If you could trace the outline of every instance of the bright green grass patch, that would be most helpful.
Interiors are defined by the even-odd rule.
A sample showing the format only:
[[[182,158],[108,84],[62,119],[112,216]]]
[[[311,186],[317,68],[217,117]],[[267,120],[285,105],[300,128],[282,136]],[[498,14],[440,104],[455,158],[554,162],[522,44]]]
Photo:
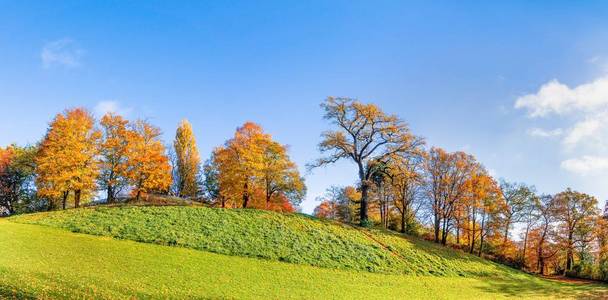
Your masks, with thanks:
[[[608,289],[602,285],[574,285],[551,282],[523,274],[504,278],[473,278],[377,274],[373,273],[337,270],[248,258],[234,257],[187,249],[132,242],[72,233],[52,228],[16,223],[0,219],[0,298],[85,299],[123,299],[132,297],[140,299],[228,298],[233,299],[454,299],[500,299],[517,297],[556,299],[601,297],[608,295]]]
[[[99,207],[95,208],[61,211],[21,216],[11,219],[18,222],[37,224],[66,229],[70,231],[165,245],[174,245],[230,255],[261,258],[324,267],[360,270],[382,273],[451,276],[485,276],[510,274],[516,271],[482,259],[417,239],[406,239],[401,236],[379,231],[364,231],[346,225],[318,220],[296,214],[281,214],[257,210],[229,210],[194,207]]]
[[[75,232],[105,236],[142,242],[184,247],[229,255],[259,258],[323,267],[382,273],[472,277],[481,276],[518,276],[520,272],[483,259],[421,240],[375,230],[363,230],[339,223],[323,221],[297,214],[283,214],[258,210],[215,209],[211,208],[179,206],[171,207],[101,207],[68,210],[19,216],[10,219],[17,222],[43,225],[65,229]]]

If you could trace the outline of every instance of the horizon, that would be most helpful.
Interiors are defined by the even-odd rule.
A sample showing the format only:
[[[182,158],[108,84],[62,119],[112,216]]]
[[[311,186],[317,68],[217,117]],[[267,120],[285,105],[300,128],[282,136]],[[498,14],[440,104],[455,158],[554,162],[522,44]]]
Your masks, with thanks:
[[[419,3],[382,2],[375,4],[340,2],[316,2],[292,4],[271,1],[260,3],[237,2],[227,6],[210,3],[185,3],[175,8],[157,1],[121,5],[120,9],[109,3],[9,3],[0,13],[0,63],[0,90],[4,113],[0,123],[0,145],[34,143],[42,138],[52,117],[70,107],[85,107],[97,116],[112,110],[130,119],[144,118],[162,129],[165,144],[171,143],[179,121],[185,118],[192,123],[203,162],[214,148],[232,136],[236,127],[249,120],[258,123],[279,142],[290,146],[289,153],[305,177],[308,193],[301,209],[310,214],[328,186],[356,184],[354,166],[347,161],[308,173],[304,166],[319,156],[316,146],[321,140],[320,134],[331,127],[323,118],[319,104],[328,96],[346,96],[377,104],[386,112],[406,120],[414,134],[424,137],[428,147],[437,146],[450,151],[461,150],[474,155],[495,177],[536,186],[538,193],[557,193],[569,187],[595,196],[601,206],[608,197],[608,107],[608,30],[608,21],[604,18],[608,5],[600,2],[540,4],[514,3],[423,5]]]

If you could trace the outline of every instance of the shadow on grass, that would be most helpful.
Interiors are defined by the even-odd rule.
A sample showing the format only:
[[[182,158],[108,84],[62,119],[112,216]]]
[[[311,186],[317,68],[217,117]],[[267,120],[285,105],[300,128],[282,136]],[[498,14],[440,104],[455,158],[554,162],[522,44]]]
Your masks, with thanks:
[[[486,293],[492,294],[492,293],[510,297],[525,298],[553,297],[557,299],[571,298],[580,299],[608,299],[608,286],[601,284],[574,284],[553,282],[538,278],[533,277],[528,280],[509,278],[499,278],[493,277],[487,279],[488,285],[479,287],[479,289]]]

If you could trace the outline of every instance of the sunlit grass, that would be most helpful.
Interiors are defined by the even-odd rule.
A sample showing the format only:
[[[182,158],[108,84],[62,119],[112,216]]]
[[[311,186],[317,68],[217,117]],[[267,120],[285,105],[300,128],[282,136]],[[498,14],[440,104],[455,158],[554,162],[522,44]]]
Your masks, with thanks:
[[[422,241],[376,231],[363,231],[333,223],[320,221],[299,215],[287,215],[251,210],[229,210],[183,207],[125,207],[86,209],[29,215],[0,221],[0,280],[0,296],[26,298],[124,298],[130,296],[141,298],[341,298],[401,299],[408,298],[456,299],[492,299],[508,297],[551,298],[599,297],[608,291],[604,285],[573,285],[547,281],[471,256]],[[181,247],[156,245],[71,233],[63,229]],[[199,249],[238,256],[229,256],[183,248]],[[17,222],[38,223],[60,228],[23,224]]]

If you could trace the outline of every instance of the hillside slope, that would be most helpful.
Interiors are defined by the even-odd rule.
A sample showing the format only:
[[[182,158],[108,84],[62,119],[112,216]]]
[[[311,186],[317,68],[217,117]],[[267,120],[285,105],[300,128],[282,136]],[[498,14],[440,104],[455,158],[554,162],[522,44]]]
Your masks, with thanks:
[[[101,207],[51,212],[20,216],[12,219],[17,222],[44,225],[84,233],[157,244],[185,247],[228,255],[261,258],[322,267],[359,270],[379,273],[454,276],[497,276],[514,275],[513,270],[483,259],[417,239],[411,239],[385,232],[364,230],[338,223],[319,220],[298,214],[283,214],[258,210],[228,210],[198,207],[177,206],[171,207]]]
[[[578,285],[547,281],[471,256],[422,241],[376,231],[363,231],[339,224],[321,221],[298,215],[286,215],[254,210],[227,210],[185,207],[99,207],[28,215],[0,220],[0,241],[11,241],[0,245],[0,298],[124,298],[130,296],[141,298],[283,298],[394,299],[412,298],[437,299],[500,299],[508,296],[555,299],[608,296],[608,288],[603,285]],[[124,241],[69,232],[64,229],[144,242]],[[236,255],[228,256],[208,252]]]

